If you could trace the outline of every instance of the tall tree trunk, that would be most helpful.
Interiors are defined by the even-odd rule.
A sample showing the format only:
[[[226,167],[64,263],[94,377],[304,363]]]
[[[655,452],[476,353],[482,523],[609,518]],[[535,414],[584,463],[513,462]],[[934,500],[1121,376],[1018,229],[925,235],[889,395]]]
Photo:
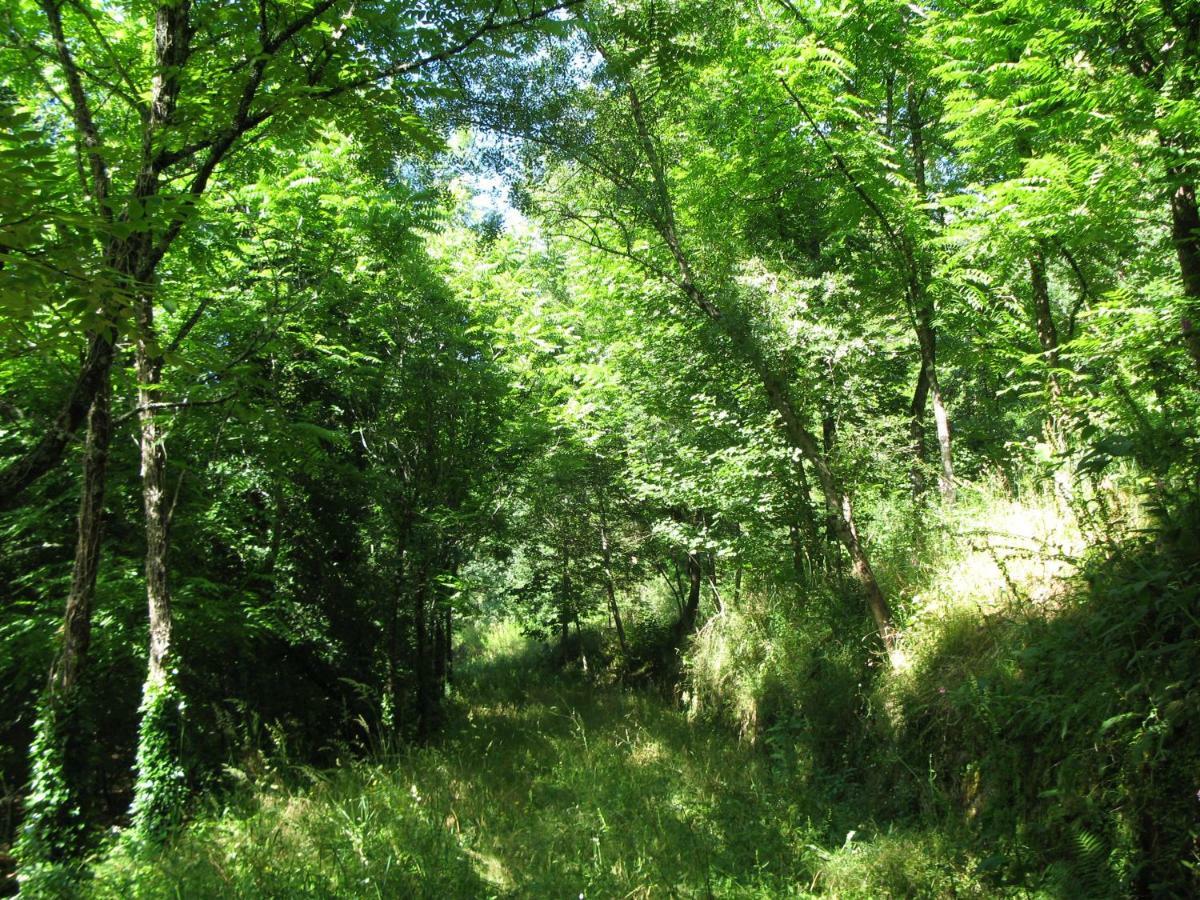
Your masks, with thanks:
[[[1200,374],[1200,333],[1196,320],[1200,315],[1200,217],[1194,184],[1184,182],[1176,188],[1171,198],[1172,234],[1179,263],[1185,301],[1185,310],[1180,320],[1181,335],[1196,370]],[[1182,178],[1183,172],[1173,171],[1172,175]]]
[[[894,647],[895,631],[890,607],[875,577],[858,532],[851,501],[817,446],[815,437],[803,426],[783,381],[772,373],[764,372],[761,377],[772,405],[783,421],[792,445],[801,451],[814,467],[824,497],[827,515],[836,535],[849,554],[854,576],[860,585],[881,639],[888,651]]]
[[[443,649],[442,653],[443,663],[443,687],[451,683],[453,676],[453,626],[452,605],[447,603],[444,611],[443,628]]]
[[[824,561],[823,542],[811,504],[811,490],[802,458],[796,458],[793,465],[796,477],[795,502],[795,521],[788,524],[793,546],[793,567],[796,575],[803,580],[809,575],[812,568],[821,565]],[[741,568],[739,563],[737,571],[740,577]],[[809,563],[806,572],[805,560]]]
[[[60,644],[52,665],[35,728],[30,760],[31,786],[24,824],[15,851],[31,890],[36,890],[38,868],[45,863],[55,864],[80,855],[84,848],[85,810],[87,806],[87,761],[89,744],[82,719],[80,688],[90,645],[92,608],[100,558],[107,455],[110,442],[110,388],[106,371],[104,381],[93,396],[88,414],[77,525],[77,543]]]
[[[611,548],[608,536],[606,518],[604,512],[603,502],[601,500],[601,513],[600,534],[603,568],[605,579],[605,588],[610,613],[612,617],[623,658],[628,656],[628,651],[625,632],[618,603],[616,599],[615,587],[611,564]]]
[[[421,583],[416,595],[413,611],[414,617],[414,637],[417,714],[417,738],[422,741],[428,739],[433,732],[433,722],[436,699],[432,685],[433,673],[429,621],[430,615],[426,574],[422,572]]]
[[[1060,358],[1058,333],[1050,301],[1045,253],[1040,243],[1029,256],[1031,292],[1033,298],[1035,326],[1039,342],[1047,368],[1047,387],[1049,410],[1046,425],[1046,439],[1056,459],[1054,474],[1056,496],[1066,503],[1070,501],[1074,493],[1071,473],[1065,457],[1067,449],[1063,419],[1064,413],[1063,390],[1059,375]]]
[[[950,423],[940,386],[936,362],[936,334],[933,322],[934,316],[933,304],[928,292],[929,274],[925,265],[918,266],[913,259],[909,289],[922,365],[922,373],[919,377],[918,390],[914,397],[914,406],[919,398],[924,399],[920,386],[920,378],[925,380],[928,395],[932,401],[941,467],[939,486],[942,500],[947,503],[954,503],[955,493]],[[922,203],[928,202],[928,193],[924,144],[924,125],[921,109],[921,99],[914,84],[910,82],[907,91],[908,118],[915,185]]]
[[[1029,264],[1036,333],[1048,369],[1047,384],[1051,407],[1051,426],[1056,432],[1062,397],[1062,389],[1058,374],[1059,362],[1059,342],[1050,301],[1045,254],[1039,246],[1029,257]]]
[[[689,551],[686,556],[685,569],[688,585],[688,589],[684,606],[675,627],[677,642],[682,642],[694,629],[698,616],[703,576],[703,569],[699,554]]]
[[[910,468],[910,484],[914,500],[920,499],[927,489],[926,470],[928,459],[925,443],[925,433],[922,424],[927,401],[929,384],[926,369],[922,360],[914,393],[910,406],[909,433],[913,456],[913,461]]]
[[[569,660],[569,626],[571,619],[570,602],[571,582],[569,572],[569,552],[565,545],[562,554],[562,568],[560,580],[559,615],[560,638],[559,645],[560,664],[565,666]]]
[[[932,323],[932,310],[927,299],[922,296],[916,299],[917,333],[921,354],[922,368],[928,387],[928,395],[932,402],[941,467],[939,475],[939,487],[942,500],[946,503],[953,503],[955,499],[955,490],[949,415],[944,402],[937,374],[936,359],[936,335]]]
[[[72,438],[86,419],[90,428],[97,395],[102,392],[108,394],[114,350],[111,329],[104,328],[90,335],[81,369],[62,410],[38,442],[27,452],[0,470],[0,510],[16,505],[22,491],[59,463]],[[103,402],[106,410],[109,402],[107,397]]]
[[[149,622],[149,646],[147,676],[142,701],[132,814],[136,833],[150,843],[162,843],[181,818],[186,789],[179,744],[183,705],[178,689],[171,649],[172,633],[172,612],[167,563],[169,545],[166,462],[163,431],[155,404],[161,402],[162,360],[155,336],[152,287],[145,286],[136,299],[135,315],[138,334],[135,353],[138,382],[141,470],[146,549],[145,575]]]
[[[383,705],[381,712],[381,726],[388,735],[395,736],[400,722],[398,669],[399,664],[400,593],[398,589],[389,592],[389,606],[386,612],[385,631],[385,677]]]
[[[77,539],[72,578],[65,611],[62,643],[50,673],[49,688],[51,693],[70,694],[76,688],[85,665],[90,644],[92,607],[99,566],[107,460],[111,433],[110,402],[111,387],[106,376],[93,398],[88,415],[80,502],[77,519]]]
[[[160,417],[154,406],[161,402],[162,362],[154,331],[152,294],[146,293],[138,299],[138,336],[136,348],[136,366],[139,382],[138,390],[141,467],[146,546],[145,572],[149,617],[149,651],[148,684],[161,685],[167,681],[172,627],[172,616],[167,567],[168,542],[166,454]]]
[[[444,694],[445,676],[445,644],[443,599],[439,589],[435,587],[434,598],[431,608],[431,619],[432,629],[431,652],[430,690],[434,697],[439,702]]]

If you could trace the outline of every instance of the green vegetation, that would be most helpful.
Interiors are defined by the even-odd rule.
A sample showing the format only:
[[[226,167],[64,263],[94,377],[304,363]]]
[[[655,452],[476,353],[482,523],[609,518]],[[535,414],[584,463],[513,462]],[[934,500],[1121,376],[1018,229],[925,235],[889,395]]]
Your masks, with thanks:
[[[556,674],[552,658],[515,645],[510,628],[491,632],[463,675],[463,694],[451,702],[452,723],[435,745],[382,754],[373,762],[300,777],[301,788],[274,782],[217,817],[201,819],[168,854],[138,862],[118,854],[98,866],[94,896],[420,896],[657,896],[669,886],[683,895],[794,896],[821,885],[844,895],[877,896],[880,890],[936,894],[953,886],[969,897],[982,889],[970,876],[954,873],[971,858],[965,851],[944,846],[936,834],[878,831],[830,790],[811,785],[730,734],[694,722],[682,711],[643,691],[617,691],[575,673]]]
[[[0,9],[0,794],[0,890],[33,897],[915,896],[1168,897],[1200,895],[1200,107],[1200,0],[956,0],[950,3],[678,0],[482,0],[405,4],[380,0],[13,0]]]

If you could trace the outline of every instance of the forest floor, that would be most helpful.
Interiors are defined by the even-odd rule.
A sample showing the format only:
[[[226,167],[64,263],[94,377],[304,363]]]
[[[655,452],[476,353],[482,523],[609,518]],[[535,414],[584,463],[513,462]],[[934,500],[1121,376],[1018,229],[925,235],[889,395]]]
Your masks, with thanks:
[[[879,896],[857,874],[865,862],[870,868],[921,865],[913,840],[927,845],[932,835],[877,834],[875,845],[863,842],[872,824],[853,820],[853,802],[830,803],[819,785],[802,786],[793,770],[728,731],[690,720],[677,705],[655,692],[595,683],[582,673],[555,673],[538,649],[504,628],[486,638],[462,670],[443,734],[433,744],[315,775],[304,787],[258,786],[245,804],[195,822],[171,851],[153,862],[112,853],[98,865],[90,896],[397,897],[779,897],[831,892],[839,896]],[[892,872],[888,879],[906,896],[904,872]],[[963,875],[958,895],[971,895],[971,879]]]

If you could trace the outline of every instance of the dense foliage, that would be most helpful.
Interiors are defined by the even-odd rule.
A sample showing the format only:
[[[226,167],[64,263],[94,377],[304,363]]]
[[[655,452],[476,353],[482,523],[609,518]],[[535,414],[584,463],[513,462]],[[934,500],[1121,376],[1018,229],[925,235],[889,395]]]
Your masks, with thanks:
[[[31,896],[711,895],[1180,896],[1200,892],[1200,617],[1200,106],[1200,1],[973,0],[516,2],[13,0],[0,10],[0,714],[0,875]],[[515,814],[521,802],[547,810],[540,830]]]

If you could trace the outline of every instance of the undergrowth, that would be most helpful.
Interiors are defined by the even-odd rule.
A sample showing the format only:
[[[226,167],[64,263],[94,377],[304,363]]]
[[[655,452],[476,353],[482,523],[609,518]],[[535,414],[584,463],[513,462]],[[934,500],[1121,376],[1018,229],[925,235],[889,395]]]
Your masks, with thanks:
[[[801,592],[752,588],[705,623],[684,655],[680,703],[623,672],[597,665],[617,654],[584,631],[579,657],[564,670],[561,653],[528,640],[509,622],[464,635],[445,733],[428,746],[381,747],[372,761],[350,761],[328,772],[295,771],[245,786],[195,821],[163,851],[136,851],[119,841],[99,857],[81,893],[97,897],[658,897],[1034,897],[1181,896],[1197,894],[1200,673],[1197,606],[1200,559],[1189,520],[1125,534],[1105,546],[1049,497],[1022,504],[967,497],[957,517],[931,531],[921,560],[897,553],[887,574],[906,626],[893,667],[870,648],[870,624],[830,579]],[[645,660],[663,629],[651,618],[630,628],[632,661]]]

